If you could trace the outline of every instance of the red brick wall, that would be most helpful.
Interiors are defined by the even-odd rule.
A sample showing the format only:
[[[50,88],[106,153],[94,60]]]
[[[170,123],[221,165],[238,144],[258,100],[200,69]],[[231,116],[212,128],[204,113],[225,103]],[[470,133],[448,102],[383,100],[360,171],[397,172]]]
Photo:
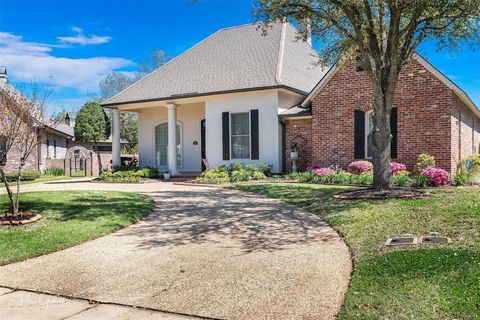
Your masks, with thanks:
[[[452,142],[451,146],[452,160],[452,168],[455,169],[460,161],[474,153],[480,153],[480,118],[475,115],[472,110],[467,107],[464,102],[460,100],[457,96],[454,96],[454,106],[452,110],[451,125],[451,130]]]
[[[16,149],[14,145],[7,154],[7,162],[5,167],[5,171],[8,172],[12,172],[17,171],[20,164],[20,158],[21,158],[19,153]],[[37,171],[38,169],[37,158],[37,154],[38,153],[34,152],[27,158],[25,165],[22,169],[22,171]]]
[[[298,171],[303,171],[313,162],[312,153],[313,155],[312,142],[312,119],[299,119],[297,120],[285,120],[285,171],[289,172],[291,171],[292,163],[290,156],[291,147],[292,143],[297,143],[299,158],[297,162]]]
[[[480,131],[471,127],[480,128],[479,118],[473,126],[473,113],[467,109],[441,81],[417,62],[412,62],[403,68],[394,98],[394,106],[398,108],[398,156],[397,161],[405,163],[412,169],[419,154],[424,153],[434,154],[438,166],[450,171],[455,170],[459,146],[452,140],[461,141],[462,157],[476,144],[478,150],[480,142]],[[289,139],[299,130],[309,141],[304,142],[305,145],[312,145],[311,162],[325,166],[336,165],[346,167],[354,158],[354,110],[359,109],[366,111],[373,109],[373,89],[365,72],[356,72],[354,67],[346,66],[337,72],[312,101],[312,109],[311,132],[307,129],[308,125],[301,123],[294,127],[299,120],[290,120],[286,122],[286,145],[289,152]],[[454,126],[460,109],[464,111],[461,131]],[[462,139],[454,138],[455,132],[462,132]],[[286,154],[288,172],[289,155]]]

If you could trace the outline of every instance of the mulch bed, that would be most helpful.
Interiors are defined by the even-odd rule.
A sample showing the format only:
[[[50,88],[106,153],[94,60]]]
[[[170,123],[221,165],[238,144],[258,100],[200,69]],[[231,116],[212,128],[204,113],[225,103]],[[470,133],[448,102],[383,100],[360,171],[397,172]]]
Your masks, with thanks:
[[[34,222],[42,218],[43,217],[39,214],[27,213],[20,213],[16,214],[4,214],[0,215],[0,225],[22,225]]]
[[[396,198],[403,199],[414,199],[428,197],[432,195],[430,193],[422,190],[407,188],[395,188],[388,190],[375,190],[371,188],[366,188],[364,189],[348,191],[333,196],[333,198],[343,200],[373,200],[396,199]]]

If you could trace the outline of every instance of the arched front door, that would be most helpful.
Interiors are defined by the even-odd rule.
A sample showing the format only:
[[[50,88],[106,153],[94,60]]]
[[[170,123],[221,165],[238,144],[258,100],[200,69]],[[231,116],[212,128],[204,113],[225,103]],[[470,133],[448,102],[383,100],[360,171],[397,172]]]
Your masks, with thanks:
[[[155,127],[155,150],[156,164],[158,168],[163,169],[168,169],[168,123],[162,123]],[[177,166],[180,167],[182,166],[182,126],[181,122],[177,122],[177,140],[177,158]]]

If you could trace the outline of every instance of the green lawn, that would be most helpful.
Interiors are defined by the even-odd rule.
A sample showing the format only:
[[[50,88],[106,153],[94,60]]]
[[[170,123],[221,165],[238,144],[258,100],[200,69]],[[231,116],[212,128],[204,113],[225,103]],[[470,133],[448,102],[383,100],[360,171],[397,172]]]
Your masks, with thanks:
[[[303,207],[321,216],[341,234],[351,249],[354,260],[354,269],[349,290],[338,319],[480,319],[480,188],[475,188],[430,190],[434,195],[430,198],[410,200],[362,201],[342,201],[330,199],[332,195],[347,189],[348,187],[283,183],[281,184],[265,184],[235,185],[237,189],[259,193]],[[388,237],[408,233],[420,236],[435,231],[452,238],[453,243],[445,246],[419,246],[414,249],[387,249],[383,244]]]
[[[43,175],[38,178],[39,179],[27,181],[22,181],[21,180],[20,185],[22,185],[37,183],[41,183],[54,181],[58,181],[67,180],[75,178],[76,177],[62,176],[57,176]],[[16,182],[11,182],[8,184],[12,187],[16,187]],[[0,187],[5,188],[3,181],[0,185]]]
[[[122,228],[139,220],[146,215],[150,213],[154,205],[153,201],[147,196],[131,193],[99,191],[54,191],[50,192],[37,192],[25,193],[21,194],[20,211],[40,213],[43,218],[37,222],[23,226],[0,226],[0,265],[14,262],[66,248],[78,244],[87,240],[105,235]],[[6,195],[0,195],[0,213],[8,211],[8,201]]]

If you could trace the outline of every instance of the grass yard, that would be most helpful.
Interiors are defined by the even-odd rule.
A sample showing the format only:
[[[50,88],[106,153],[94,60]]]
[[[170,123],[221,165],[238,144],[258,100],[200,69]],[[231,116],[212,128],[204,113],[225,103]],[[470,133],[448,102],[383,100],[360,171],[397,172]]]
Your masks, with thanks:
[[[44,217],[35,223],[22,226],[0,226],[0,265],[6,264],[57,251],[113,232],[136,222],[151,212],[154,206],[153,200],[146,196],[132,193],[101,191],[54,191],[50,192],[34,192],[21,194],[20,211],[39,213]],[[0,195],[0,213],[8,211],[8,200],[6,195]]]
[[[345,187],[302,184],[257,184],[235,185],[236,189],[259,193],[305,208],[321,216],[342,235],[352,251],[354,263],[351,285],[338,319],[480,319],[480,188],[441,189],[431,190],[433,196],[429,198],[410,200],[360,201],[342,201],[330,199],[331,195],[349,189]],[[383,244],[388,237],[409,233],[416,236],[427,235],[432,231],[452,238],[453,243],[445,246],[419,246],[409,249],[387,249]]]
[[[67,180],[75,178],[76,177],[62,176],[57,176],[43,175],[39,178],[35,180],[22,181],[21,180],[20,185],[32,184],[37,183],[42,183],[54,181],[58,181]],[[16,182],[10,182],[9,185],[14,188],[16,186]],[[5,188],[3,181],[0,185],[1,188]]]

